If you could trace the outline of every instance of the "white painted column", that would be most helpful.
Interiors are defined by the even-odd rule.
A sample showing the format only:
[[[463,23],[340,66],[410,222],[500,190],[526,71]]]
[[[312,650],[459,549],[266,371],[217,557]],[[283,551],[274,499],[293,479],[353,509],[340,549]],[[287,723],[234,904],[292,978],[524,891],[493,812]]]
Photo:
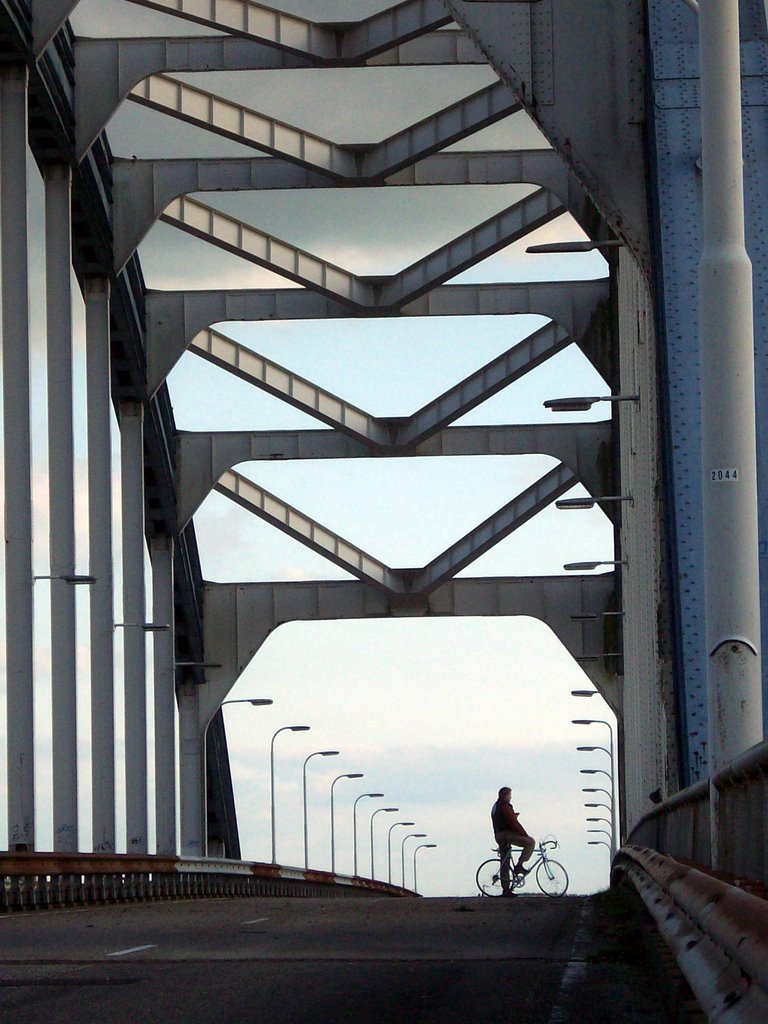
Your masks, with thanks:
[[[34,849],[34,748],[32,538],[29,316],[27,198],[27,70],[23,64],[11,64],[0,67],[0,263],[2,270],[3,413],[4,427],[6,646],[7,696],[8,837],[9,849]]]
[[[185,683],[179,689],[180,788],[181,853],[185,856],[204,856],[206,852],[205,831],[205,773],[204,768],[205,746],[205,731],[200,724],[200,688],[196,684]]]
[[[49,509],[51,636],[53,830],[54,851],[76,852],[78,848],[77,697],[76,670],[76,587],[62,578],[75,573],[74,456],[73,403],[71,266],[71,172],[68,164],[58,162],[45,165],[47,359],[48,389]]]
[[[144,568],[143,412],[143,407],[139,402],[121,401],[120,406],[122,513],[122,561],[123,583],[124,662],[125,756],[127,853],[138,854],[148,853],[147,732],[146,636],[143,626],[146,621],[146,602]]]
[[[115,848],[115,792],[114,618],[112,519],[111,408],[110,317],[110,283],[105,277],[88,277],[85,284],[86,338],[88,486],[89,506],[89,572],[97,580],[90,588],[90,637],[93,848],[95,852],[113,852]]]
[[[153,633],[155,764],[155,802],[157,853],[161,855],[174,855],[176,851],[176,820],[175,659],[173,578],[173,539],[165,534],[152,537],[150,545],[153,580],[153,621],[171,626],[167,632]]]
[[[745,245],[739,23],[739,0],[699,0],[701,91],[704,248],[699,268],[699,284],[705,586],[707,619],[709,771],[712,775],[762,737],[762,711],[756,457],[752,269]],[[717,791],[711,786],[713,868],[719,864],[719,816]]]

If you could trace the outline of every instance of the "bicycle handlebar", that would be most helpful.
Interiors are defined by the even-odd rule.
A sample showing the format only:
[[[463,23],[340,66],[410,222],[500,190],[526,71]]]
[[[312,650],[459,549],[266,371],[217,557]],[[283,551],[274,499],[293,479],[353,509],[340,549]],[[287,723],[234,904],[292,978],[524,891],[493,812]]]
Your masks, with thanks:
[[[540,844],[541,849],[553,848],[557,848],[558,844],[557,840],[553,839],[549,839],[547,840],[543,840]]]

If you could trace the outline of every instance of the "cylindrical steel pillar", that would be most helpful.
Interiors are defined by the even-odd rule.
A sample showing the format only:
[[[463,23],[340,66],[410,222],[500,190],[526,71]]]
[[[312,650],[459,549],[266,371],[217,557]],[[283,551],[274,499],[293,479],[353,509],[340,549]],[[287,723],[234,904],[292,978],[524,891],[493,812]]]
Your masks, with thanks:
[[[762,717],[756,459],[752,270],[745,246],[739,24],[739,0],[699,0],[704,248],[699,268],[699,287],[705,585],[707,617],[709,770],[712,775],[762,737]],[[717,794],[712,786],[713,868],[719,863]]]
[[[114,852],[115,846],[115,773],[114,672],[114,618],[112,516],[110,317],[110,284],[105,277],[88,277],[85,282],[87,413],[89,570],[96,580],[90,587],[91,752],[92,762],[92,810],[93,848],[95,852]]]
[[[44,167],[46,226],[46,302],[47,323],[49,525],[50,560],[52,728],[53,802],[53,842],[55,851],[74,852],[78,850],[77,694],[76,671],[76,601],[74,585],[63,578],[75,573],[74,466],[71,263],[71,172],[68,164],[56,162]]]
[[[121,448],[123,609],[124,631],[125,776],[126,780],[126,815],[127,853],[148,853],[147,732],[146,639],[144,627],[146,620],[146,604],[144,566],[143,412],[143,407],[139,402],[121,401],[119,409]]]
[[[156,842],[158,855],[172,855],[176,854],[176,785],[175,700],[173,566],[173,539],[165,534],[152,537],[150,545],[153,586],[153,621],[171,626],[168,631],[153,633],[155,765]]]
[[[0,67],[0,255],[2,299],[3,390],[5,513],[5,555],[8,811],[8,849],[34,849],[34,749],[32,539],[29,318],[27,196],[27,68],[21,64],[10,64]]]
[[[204,856],[206,852],[205,829],[205,773],[204,769],[205,747],[205,728],[201,727],[200,714],[199,687],[195,684],[185,683],[178,690],[180,758],[180,804],[181,854],[185,856]]]

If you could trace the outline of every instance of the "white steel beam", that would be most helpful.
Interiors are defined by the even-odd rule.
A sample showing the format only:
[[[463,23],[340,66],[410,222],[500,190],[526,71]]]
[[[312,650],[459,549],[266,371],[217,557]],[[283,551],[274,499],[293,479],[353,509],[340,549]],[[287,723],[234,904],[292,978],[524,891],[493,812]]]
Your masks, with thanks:
[[[173,856],[177,852],[176,835],[176,739],[175,654],[173,564],[174,543],[172,536],[156,535],[150,539],[150,552],[152,567],[152,617],[154,622],[171,627],[166,631],[153,633],[154,722],[154,771],[155,793],[156,854]]]
[[[264,357],[213,329],[206,329],[193,339],[190,351],[223,368],[249,383],[297,408],[334,428],[370,444],[382,445],[390,442],[390,432],[374,417],[306,379]]]
[[[561,464],[554,468],[425,566],[413,579],[410,589],[413,593],[422,594],[429,592],[456,574],[540,512],[577,483],[578,479],[570,468]]]
[[[23,64],[10,63],[0,67],[0,277],[2,320],[5,529],[5,582],[8,820],[8,850],[35,850],[33,636],[32,486],[30,410],[30,335],[28,261],[27,178],[28,72]]]
[[[252,40],[292,52],[330,60],[337,56],[337,40],[334,32],[310,21],[251,0],[227,0],[226,4],[218,0],[128,0],[132,3]]]
[[[281,624],[294,621],[383,618],[394,614],[420,616],[532,616],[548,624],[574,658],[587,654],[595,640],[589,628],[602,630],[602,613],[609,609],[615,586],[614,573],[594,575],[521,578],[452,579],[418,601],[407,595],[394,595],[360,582],[205,583],[204,596],[205,660],[220,667],[206,669],[206,686],[197,688],[201,705],[200,718],[205,721],[213,715],[269,635]],[[615,680],[598,666],[584,665],[584,669],[615,707]],[[577,621],[575,616],[596,615],[594,622]]]
[[[75,574],[73,374],[71,270],[72,266],[71,212],[71,172],[68,164],[53,162],[44,166],[46,246],[46,299],[48,395],[49,503],[49,570],[50,576],[53,804],[54,851],[78,852],[77,683],[76,656],[76,587],[65,578]]]
[[[264,70],[312,66],[312,61],[245,39],[219,36],[214,38],[196,37],[188,38],[77,39],[75,45],[76,157],[81,159],[109,121],[121,103],[141,80],[154,73],[254,70]]]
[[[180,844],[182,856],[205,857],[207,843],[205,825],[206,792],[205,777],[205,737],[200,728],[202,690],[207,689],[193,683],[184,683],[178,689],[179,731]]]
[[[425,441],[406,447],[388,446],[372,450],[369,445],[333,431],[321,430],[243,432],[178,432],[176,453],[177,475],[178,529],[184,528],[226,470],[248,461],[347,459],[375,457],[432,457],[543,454],[552,456],[569,467],[591,494],[599,494],[602,486],[601,455],[611,443],[611,421],[601,421],[596,423],[453,427],[442,429]]]
[[[443,30],[428,33],[398,44],[394,47],[366,57],[366,66],[372,66],[476,65],[488,63],[473,42],[464,32],[450,29]]]
[[[399,307],[410,302],[484,259],[506,247],[567,211],[559,200],[543,189],[538,189],[527,197],[456,238],[387,280],[380,289],[377,303],[383,307]]]
[[[476,371],[410,416],[397,431],[395,443],[402,445],[413,445],[427,438],[460,417],[571,344],[572,340],[558,324],[550,322],[501,355]]]
[[[383,563],[314,521],[307,516],[236,472],[229,470],[220,477],[214,489],[228,497],[246,509],[359,578],[390,591],[397,592],[403,589],[400,577]]]
[[[251,226],[187,196],[182,196],[172,202],[161,217],[163,221],[302,285],[338,300],[358,307],[372,304],[373,292],[372,287],[348,271]]]
[[[96,580],[90,587],[90,639],[92,802],[92,840],[94,852],[113,853],[116,847],[115,771],[114,616],[112,518],[110,315],[110,284],[108,278],[88,277],[85,281],[87,430],[89,572]]]
[[[372,56],[451,23],[453,19],[440,0],[406,0],[345,29],[342,37],[341,48],[341,58],[355,61]]]

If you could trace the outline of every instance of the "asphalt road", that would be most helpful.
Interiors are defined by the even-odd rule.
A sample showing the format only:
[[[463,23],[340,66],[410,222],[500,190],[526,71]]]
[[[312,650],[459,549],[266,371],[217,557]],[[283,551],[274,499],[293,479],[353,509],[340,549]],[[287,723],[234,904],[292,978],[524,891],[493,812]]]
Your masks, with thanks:
[[[407,1024],[661,1024],[665,1019],[621,906],[605,897],[489,899],[243,899],[178,902],[24,913],[0,918],[0,1023],[9,1024],[268,1024]]]

